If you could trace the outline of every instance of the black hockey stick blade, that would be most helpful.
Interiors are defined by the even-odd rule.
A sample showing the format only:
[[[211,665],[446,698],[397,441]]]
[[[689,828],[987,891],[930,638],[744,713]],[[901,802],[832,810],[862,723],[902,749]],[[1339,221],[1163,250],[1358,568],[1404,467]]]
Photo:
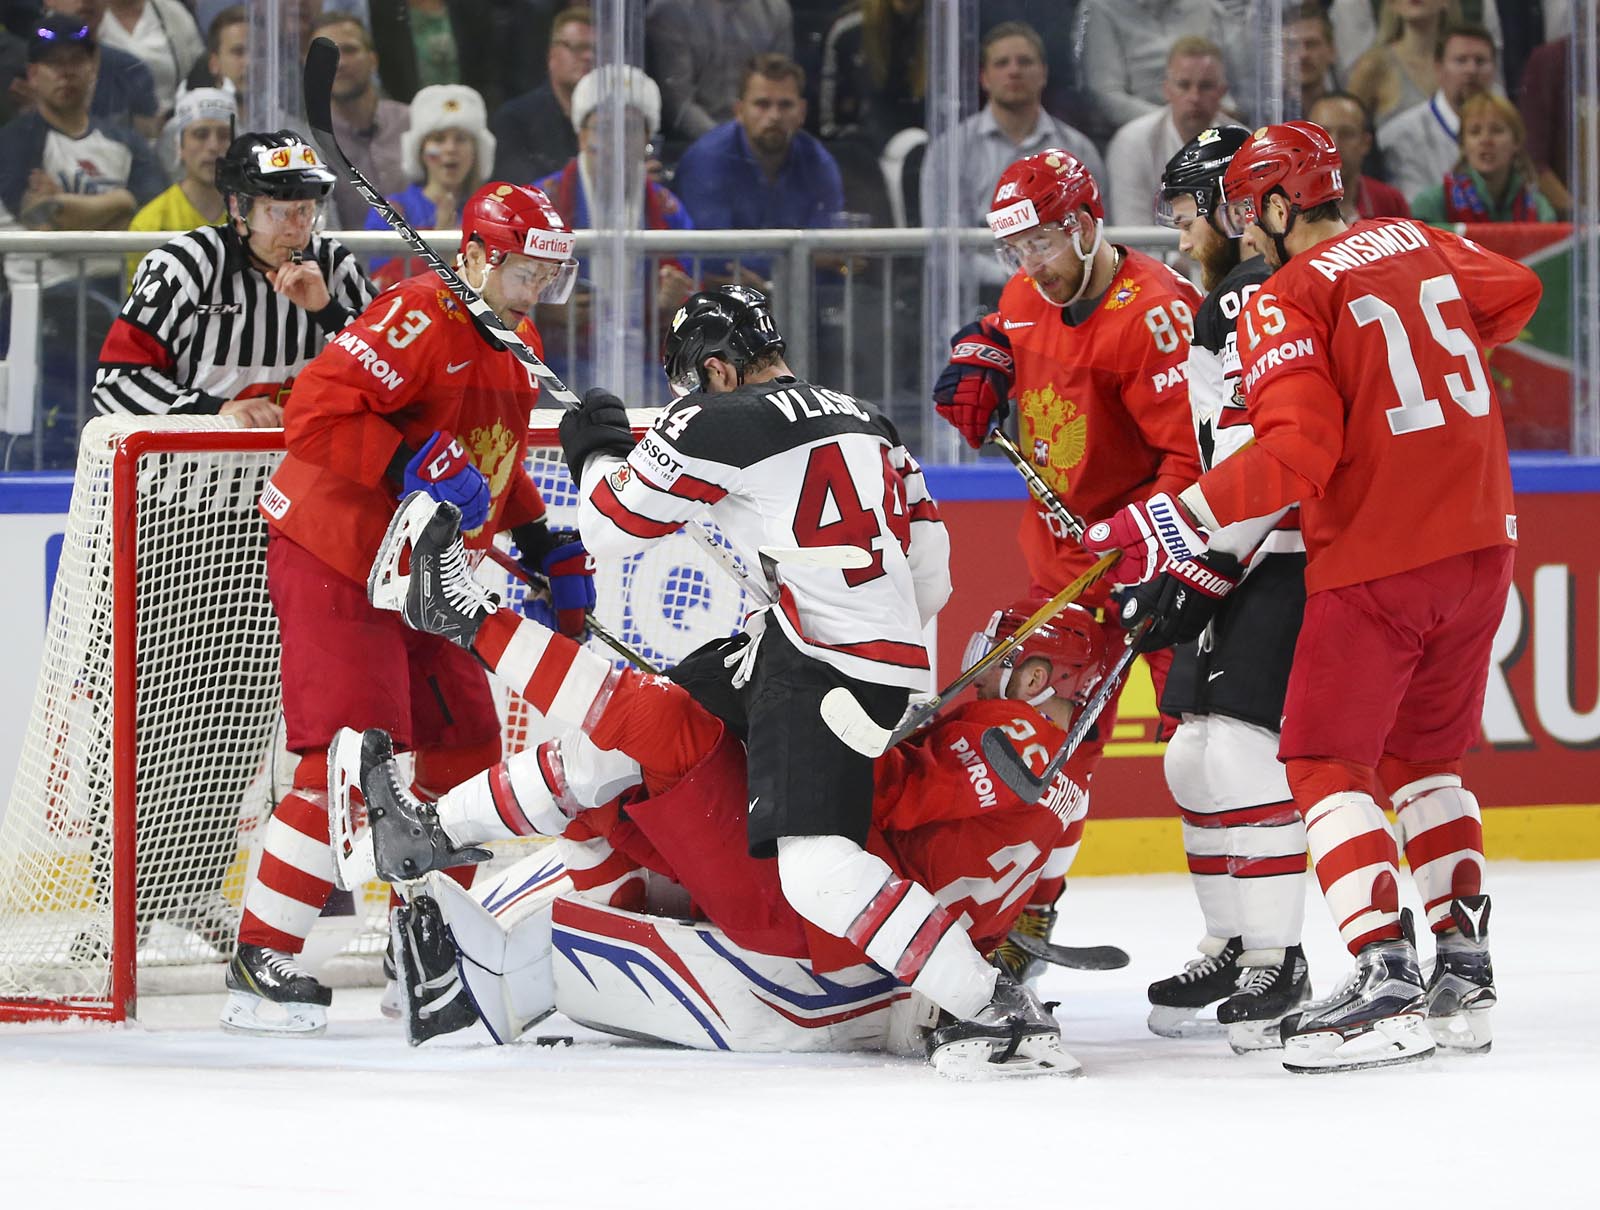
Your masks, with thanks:
[[[981,746],[995,774],[1024,802],[1032,803],[1044,797],[1060,770],[1078,748],[1112,696],[1116,693],[1127,670],[1138,653],[1140,641],[1152,623],[1154,616],[1146,616],[1126,637],[1123,653],[1080,712],[1062,745],[1038,776],[1033,774],[1001,728],[991,726],[981,736]]]
[[[1058,945],[1014,931],[1007,938],[1026,953],[1053,965],[1082,970],[1111,970],[1125,968],[1130,962],[1129,954],[1119,947],[1110,945],[1079,947]]]
[[[327,38],[317,37],[308,48],[303,75],[303,90],[308,122],[318,146],[360,194],[438,276],[487,331],[491,339],[518,358],[539,379],[544,389],[563,407],[578,407],[578,397],[548,368],[515,332],[505,326],[496,313],[432,248],[347,157],[332,130],[331,95],[340,55],[337,45]]]

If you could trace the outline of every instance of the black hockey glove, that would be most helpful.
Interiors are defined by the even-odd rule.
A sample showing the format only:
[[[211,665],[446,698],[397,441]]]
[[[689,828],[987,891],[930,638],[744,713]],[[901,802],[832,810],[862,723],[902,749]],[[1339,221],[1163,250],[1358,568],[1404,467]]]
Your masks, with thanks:
[[[629,424],[625,406],[619,398],[602,388],[591,388],[585,394],[579,407],[567,412],[560,421],[559,434],[565,458],[574,483],[580,483],[582,471],[590,457],[600,453],[613,453],[626,458],[636,443]]]
[[[1131,630],[1148,615],[1154,618],[1139,646],[1142,653],[1196,640],[1209,624],[1222,600],[1238,585],[1243,576],[1243,567],[1235,556],[1221,551],[1209,550],[1194,559],[1174,564],[1154,579],[1131,589],[1124,595],[1120,619],[1124,628]]]

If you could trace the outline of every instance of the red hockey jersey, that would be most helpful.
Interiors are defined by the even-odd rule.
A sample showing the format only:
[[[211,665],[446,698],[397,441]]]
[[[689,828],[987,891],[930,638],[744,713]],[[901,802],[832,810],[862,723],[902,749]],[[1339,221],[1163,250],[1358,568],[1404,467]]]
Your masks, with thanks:
[[[1203,477],[1199,486],[1220,522],[1259,507],[1261,483],[1286,479],[1277,461],[1304,494],[1301,500],[1309,592],[1373,580],[1467,551],[1516,542],[1516,523],[1503,421],[1483,351],[1521,333],[1537,305],[1542,288],[1534,271],[1465,239],[1410,220],[1366,220],[1294,258],[1271,277],[1241,313],[1237,328],[1246,398],[1257,443]]]
[[[285,409],[286,457],[263,492],[259,505],[272,530],[289,538],[350,578],[364,584],[375,552],[397,504],[396,491],[385,473],[401,442],[419,450],[436,430],[452,432],[489,482],[493,500],[487,523],[464,536],[469,548],[486,548],[495,533],[542,517],[545,505],[525,469],[529,414],[538,396],[536,381],[512,355],[495,347],[479,332],[468,311],[431,272],[410,278],[384,293],[337,335],[296,379]],[[525,320],[518,332],[536,353],[543,349],[536,328]]]
[[[983,321],[1009,338],[1016,362],[1014,398],[1018,410],[1021,448],[1071,511],[1088,523],[1110,515],[1123,505],[1161,491],[1175,491],[1194,481],[1200,470],[1190,413],[1185,366],[1201,296],[1195,287],[1156,260],[1126,249],[1111,285],[1092,314],[1076,327],[1064,323],[1061,308],[1046,301],[1021,272],[1006,285],[997,311]],[[1094,562],[1037,507],[1029,507],[1019,539],[1034,582],[1053,594]],[[1081,598],[1086,605],[1103,605],[1110,587],[1102,582]]]

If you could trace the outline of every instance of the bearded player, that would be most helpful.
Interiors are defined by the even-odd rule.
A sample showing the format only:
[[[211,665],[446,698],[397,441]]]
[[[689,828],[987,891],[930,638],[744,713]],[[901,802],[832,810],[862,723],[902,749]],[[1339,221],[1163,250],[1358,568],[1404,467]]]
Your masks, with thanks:
[[[581,728],[482,773],[429,807],[408,795],[394,776],[382,736],[342,733],[362,748],[362,786],[384,876],[412,878],[461,857],[465,847],[524,834],[565,835],[568,870],[580,892],[631,911],[643,907],[641,870],[648,867],[682,884],[711,921],[745,949],[809,960],[819,974],[864,963],[872,937],[891,913],[870,902],[836,936],[797,912],[775,864],[749,855],[743,717],[714,715],[678,683],[613,667],[602,658],[492,602],[450,559],[445,510],[418,496],[405,509],[428,522],[415,537],[405,600],[391,599],[409,623],[452,636],[552,721]],[[1086,759],[1076,756],[1042,802],[1023,803],[986,771],[979,741],[986,726],[1001,726],[1037,769],[1062,742],[1073,713],[1101,678],[1105,649],[1102,632],[1085,611],[1070,609],[1034,634],[980,683],[979,698],[879,758],[874,767],[868,850],[888,867],[895,902],[909,895],[911,879],[933,891],[940,904],[939,931],[956,929],[984,954],[1001,944],[1051,851],[1076,852],[1088,803]],[[954,1075],[1076,1071],[1077,1063],[1059,1049],[1059,1028],[1031,991],[1002,975],[993,997],[1011,1009],[973,1022],[948,1020],[929,1035],[927,1048],[936,1068]],[[998,612],[968,648],[976,660],[1033,612],[1035,602]],[[397,563],[409,523],[401,514],[379,562]],[[697,653],[672,674],[689,686],[716,682],[696,669]],[[924,926],[910,949],[932,948],[934,930]],[[917,982],[909,963],[894,972],[909,986]],[[707,656],[720,665],[723,647],[718,643]]]
[[[1354,979],[1283,1022],[1286,1068],[1301,1072],[1371,1067],[1423,1059],[1437,1047],[1482,1052],[1490,1045],[1489,1011],[1495,1001],[1479,806],[1461,779],[1461,758],[1480,732],[1492,640],[1505,608],[1517,534],[1502,416],[1481,350],[1512,340],[1532,317],[1542,290],[1534,272],[1457,236],[1405,220],[1342,221],[1339,157],[1331,137],[1312,123],[1263,127],[1233,156],[1223,182],[1226,229],[1247,235],[1276,271],[1238,321],[1245,389],[1256,441],[1178,493],[1130,504],[1085,535],[1090,549],[1124,551],[1116,571],[1137,580],[1205,550],[1207,533],[1299,500],[1307,553],[1305,614],[1289,680],[1279,749],[1328,906],[1357,966]],[[1371,791],[1376,779],[1389,798],[1437,950],[1426,986],[1398,904],[1397,844]]]
[[[298,375],[284,412],[287,454],[260,498],[269,527],[268,584],[282,635],[282,678],[287,747],[299,757],[292,786],[266,826],[260,867],[246,890],[237,951],[227,970],[226,1029],[272,1034],[321,1033],[332,993],[294,962],[334,885],[327,830],[326,749],[339,727],[350,722],[382,727],[416,754],[416,782],[443,790],[500,759],[500,725],[483,671],[470,656],[442,640],[410,632],[391,614],[371,608],[364,592],[368,571],[400,495],[416,490],[458,506],[466,547],[481,552],[498,532],[511,531],[528,569],[549,579],[554,620],[570,633],[581,632],[594,587],[581,546],[549,531],[540,494],[524,470],[528,417],[538,391],[521,363],[499,349],[435,275],[410,277],[375,300]],[[563,302],[575,275],[574,238],[545,196],[535,189],[492,183],[479,190],[463,210],[458,269],[508,327],[518,328],[537,351],[538,334],[526,317],[537,301]]]
[[[1191,284],[1151,257],[1104,240],[1102,192],[1087,168],[1069,152],[1053,148],[1018,160],[1001,175],[987,218],[1001,263],[1011,275],[996,310],[953,336],[951,359],[933,389],[938,411],[977,449],[1007,415],[1009,399],[1017,402],[1020,446],[1071,513],[1096,518],[1155,491],[1174,491],[1193,481],[1199,472],[1184,369],[1201,295]],[[1044,507],[1033,506],[1024,515],[1019,538],[1035,591],[1052,596],[1094,562]],[[1064,882],[1063,871],[1049,867],[1019,926],[1024,932],[1047,939]],[[1104,580],[1079,598],[1102,620],[1111,643],[1122,640],[1108,585]],[[1084,744],[1090,759],[1097,758],[1115,724],[1118,701],[1113,697]],[[1157,650],[1147,657],[1159,698],[1171,653]]]
[[[1288,508],[1220,530],[1197,560],[1176,564],[1133,593],[1125,624],[1153,611],[1155,619],[1144,646],[1172,644],[1174,656],[1161,701],[1163,713],[1183,719],[1165,750],[1166,781],[1180,808],[1187,861],[1206,927],[1198,956],[1178,974],[1150,985],[1150,1029],[1165,1036],[1191,1036],[1226,1029],[1235,1051],[1279,1046],[1278,1022],[1309,995],[1309,974],[1300,942],[1304,915],[1305,831],[1277,755],[1284,694],[1304,606],[1304,547],[1297,508]],[[1241,126],[1204,130],[1167,162],[1157,203],[1157,220],[1180,231],[1180,250],[1200,265],[1208,293],[1199,311],[1187,366],[1190,405],[1203,468],[1209,470],[1253,440],[1242,388],[1234,321],[1272,271],[1256,249],[1225,234],[1220,227],[1222,177],[1234,153],[1250,136]],[[1215,1004],[1215,1021],[1203,1011]]]

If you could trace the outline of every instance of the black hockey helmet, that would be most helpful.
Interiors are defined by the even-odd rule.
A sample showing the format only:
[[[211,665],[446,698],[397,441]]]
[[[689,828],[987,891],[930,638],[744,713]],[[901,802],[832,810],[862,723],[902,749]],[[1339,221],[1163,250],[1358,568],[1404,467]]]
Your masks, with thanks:
[[[786,346],[773,321],[765,294],[741,285],[724,285],[715,290],[698,292],[690,296],[674,316],[663,346],[663,368],[674,391],[682,395],[706,386],[702,367],[708,357],[717,357],[736,366],[741,383],[747,366],[769,354],[781,354]]]
[[[1156,200],[1156,219],[1162,226],[1175,227],[1171,203],[1177,197],[1188,195],[1195,199],[1198,217],[1208,217],[1217,212],[1221,201],[1220,184],[1233,155],[1251,136],[1250,131],[1238,124],[1207,128],[1183,146],[1166,164]]]
[[[292,130],[282,129],[272,133],[250,132],[239,134],[216,164],[216,187],[224,196],[265,197],[277,200],[322,199],[330,193],[337,179],[334,173],[323,164],[316,150]]]

